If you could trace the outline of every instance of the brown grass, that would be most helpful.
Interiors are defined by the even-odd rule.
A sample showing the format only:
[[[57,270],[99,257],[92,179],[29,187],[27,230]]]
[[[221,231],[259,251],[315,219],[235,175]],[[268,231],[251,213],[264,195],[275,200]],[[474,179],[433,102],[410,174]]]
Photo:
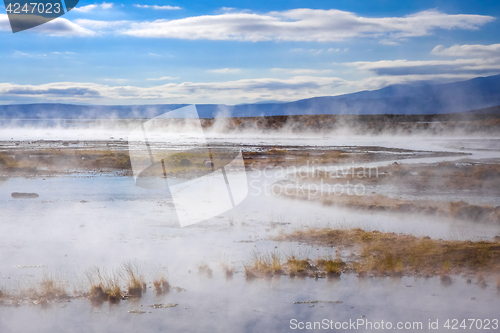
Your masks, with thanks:
[[[4,297],[8,299],[15,304],[21,304],[23,303],[47,306],[51,303],[66,300],[70,297],[66,289],[66,282],[61,277],[56,274],[50,274],[46,273],[38,280],[29,284],[28,287],[20,287],[18,294],[13,294],[9,295],[6,291],[3,291]]]
[[[500,212],[495,212],[495,208],[491,206],[472,205],[462,201],[458,202],[433,201],[419,200],[404,200],[390,197],[378,194],[372,195],[351,195],[345,194],[339,195],[324,193],[309,192],[303,189],[287,189],[287,191],[280,191],[281,195],[296,199],[305,200],[313,200],[321,202],[324,206],[333,206],[372,211],[377,211],[403,213],[411,213],[430,214],[450,217],[477,222],[491,222],[496,223],[500,222]]]
[[[357,259],[343,266],[343,270],[351,270],[361,273],[386,274],[410,274],[439,275],[463,272],[480,271],[500,272],[500,244],[495,242],[481,241],[456,241],[434,240],[427,237],[418,237],[410,235],[390,233],[383,233],[376,231],[366,231],[359,229],[309,229],[296,231],[278,236],[275,240],[284,241],[296,241],[309,244],[340,247],[354,247],[358,253]]]
[[[203,262],[198,265],[198,274],[203,275],[210,279],[213,275],[213,271],[212,270],[208,264],[204,262]]]
[[[221,261],[220,266],[226,278],[227,279],[231,279],[233,276],[235,271],[235,267],[232,265],[226,262],[222,262]]]
[[[122,292],[120,284],[121,276],[119,273],[115,272],[110,275],[106,274],[104,271],[97,267],[95,267],[87,271],[85,274],[86,277],[90,286],[89,298],[92,304],[96,305],[100,304],[105,301],[109,301],[111,303],[117,303],[121,300],[122,296]]]
[[[138,262],[134,261],[129,261],[122,263],[122,268],[127,284],[128,295],[132,297],[141,297],[142,293],[146,292],[146,283],[145,278],[142,272],[143,271],[142,267]]]
[[[346,265],[346,263],[340,259],[337,259],[333,260],[329,260],[325,262],[325,269],[326,273],[330,276],[339,276],[342,272],[343,269]]]
[[[3,299],[10,297],[9,296],[8,292],[2,287],[0,287],[0,303],[4,302],[3,301]]]
[[[246,278],[250,278],[262,275],[269,275],[280,274],[283,272],[282,259],[281,255],[276,251],[266,253],[262,253],[254,251],[250,262],[244,265]]]
[[[300,275],[304,275],[311,266],[308,258],[303,259],[299,259],[294,256],[296,255],[291,255],[287,260],[288,269],[290,277],[291,276]]]
[[[161,275],[154,279],[153,284],[155,291],[157,296],[168,293],[170,289],[170,285],[166,277],[167,276]]]

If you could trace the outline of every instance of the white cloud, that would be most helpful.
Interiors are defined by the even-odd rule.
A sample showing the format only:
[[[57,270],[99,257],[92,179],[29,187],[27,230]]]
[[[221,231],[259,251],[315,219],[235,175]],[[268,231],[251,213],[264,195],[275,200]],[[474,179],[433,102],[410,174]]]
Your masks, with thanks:
[[[27,30],[31,33],[37,33],[48,34],[52,36],[90,36],[95,35],[95,32],[85,28],[79,25],[64,18],[60,17],[53,20],[43,24]],[[0,30],[6,30],[11,31],[11,29],[7,14],[0,14]]]
[[[335,88],[347,84],[342,79],[330,77],[318,77],[298,76],[287,79],[264,78],[256,79],[245,79],[233,81],[198,83],[189,82],[177,83],[169,83],[153,87],[121,86],[112,86],[94,83],[61,82],[37,85],[22,85],[7,83],[0,83],[0,96],[7,96],[20,99],[35,98],[48,101],[71,102],[93,102],[102,103],[103,101],[117,103],[151,102],[174,103],[239,103],[270,99],[277,100],[293,100],[321,95],[331,94]]]
[[[343,48],[345,49],[337,48],[329,48],[327,51],[331,53],[334,52],[336,53],[341,52],[348,52],[349,50],[349,48]]]
[[[97,30],[101,32],[106,29],[119,29],[125,27],[129,25],[129,21],[122,20],[120,21],[103,21],[99,20],[81,19],[76,19],[74,22],[80,26],[90,29]]]
[[[492,57],[500,57],[500,44],[480,45],[481,44],[469,45],[460,45],[456,44],[448,48],[446,48],[441,45],[436,46],[431,53],[437,55],[443,56],[464,57],[468,58],[471,57],[479,57],[483,58]]]
[[[223,74],[236,74],[241,72],[241,69],[237,68],[224,68],[220,69],[216,69],[208,70],[206,71],[210,73]]]
[[[336,10],[318,10],[305,8],[279,12],[255,13],[247,11],[227,12],[221,14],[197,16],[171,20],[164,19],[143,22],[123,21],[102,21],[78,19],[73,22],[59,18],[59,26],[64,22],[66,33],[69,29],[75,35],[122,34],[145,38],[170,38],[192,40],[227,40],[256,42],[261,41],[291,41],[324,42],[339,41],[355,38],[375,38],[388,45],[403,41],[411,37],[431,35],[438,29],[459,29],[474,30],[494,20],[493,16],[458,14],[448,14],[433,10],[424,11],[411,15],[400,17],[387,17],[377,18],[363,17],[351,12]],[[88,12],[98,8],[106,9],[113,7],[112,2],[85,6],[73,9],[82,12]],[[9,26],[6,14],[0,14],[0,29],[9,30]],[[295,49],[296,52],[307,52],[318,55],[325,49]],[[158,9],[169,6],[148,5],[136,5],[148,8]],[[40,31],[49,30],[48,23],[41,26]],[[173,5],[170,9],[176,9]]]
[[[122,84],[130,81],[130,79],[116,78],[102,78],[101,81],[108,82],[112,82],[118,84]]]
[[[97,7],[97,5],[91,4],[93,5],[88,5],[80,7],[76,7],[72,9],[77,12],[81,12],[85,13],[89,12]]]
[[[175,80],[179,78],[167,76],[162,76],[164,77],[154,78],[148,78],[145,80],[152,81],[162,81]]]
[[[399,45],[400,43],[395,41],[386,39],[383,39],[379,41],[380,44],[392,46]]]
[[[430,35],[437,29],[459,29],[474,30],[495,19],[493,16],[457,14],[459,15],[446,14],[435,10],[429,10],[402,17],[392,17],[374,18],[358,16],[354,13],[337,10],[295,9],[281,12],[271,12],[262,14],[243,12],[230,12],[217,15],[206,15],[173,20],[167,20],[163,19],[150,22],[131,23],[130,28],[121,32],[128,35],[147,38],[171,38],[195,40],[200,39],[214,40],[259,41],[311,41],[322,42],[339,41],[351,38],[360,37],[379,38],[391,41],[412,37]]]
[[[182,8],[178,6],[162,5],[146,5],[134,4],[135,7],[140,8],[144,8],[158,10],[178,10],[182,9]]]
[[[287,79],[266,78],[248,79],[220,82],[196,82],[170,83],[149,87],[143,87],[127,85],[116,85],[112,86],[105,84],[70,82],[60,82],[36,85],[22,85],[7,83],[0,83],[0,97],[18,101],[29,101],[66,102],[70,103],[81,102],[103,104],[180,103],[218,103],[229,104],[248,103],[266,100],[292,101],[319,96],[330,96],[357,91],[378,89],[393,84],[405,84],[418,81],[448,82],[464,80],[476,77],[474,74],[460,73],[450,74],[400,75],[385,75],[370,77],[355,81],[349,81],[335,77],[307,76],[297,76]],[[161,81],[158,79],[150,81]]]
[[[108,3],[104,2],[101,4],[94,4],[78,7],[73,8],[73,11],[84,13],[88,13],[88,12],[92,11],[97,8],[100,9],[107,10],[105,9],[110,9],[115,5],[112,3]]]
[[[490,75],[500,73],[500,57],[485,58],[487,59],[477,58],[466,59],[444,60],[410,61],[405,59],[399,60],[386,60],[371,62],[356,62],[344,63],[344,65],[353,66],[361,70],[369,71],[381,75],[421,75],[444,74],[473,74],[477,75],[482,74]]]
[[[322,70],[312,69],[303,69],[295,68],[291,69],[283,68],[273,68],[272,67],[271,72],[283,73],[288,74],[298,75],[315,74],[320,74],[331,73],[332,71],[333,70],[326,69]]]
[[[41,53],[31,53],[19,51],[15,51],[13,54],[13,57],[20,57],[33,58],[46,59],[49,57],[53,58],[56,57],[66,56],[71,55],[76,53],[72,52],[50,52],[49,54]]]
[[[15,51],[13,55],[15,57],[19,57],[36,58],[43,58],[47,57],[47,54],[31,53],[27,53],[19,51]]]
[[[314,55],[318,55],[322,53],[325,50],[321,49],[309,49],[299,48],[295,48],[290,50],[291,52],[302,53],[310,53]]]

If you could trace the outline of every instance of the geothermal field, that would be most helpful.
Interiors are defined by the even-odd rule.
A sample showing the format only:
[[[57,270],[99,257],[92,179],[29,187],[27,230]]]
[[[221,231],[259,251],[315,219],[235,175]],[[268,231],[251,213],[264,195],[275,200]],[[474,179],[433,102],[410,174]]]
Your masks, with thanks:
[[[298,329],[359,330],[430,331],[456,327],[470,331],[497,330],[500,301],[500,141],[497,123],[480,121],[462,126],[437,120],[423,127],[422,121],[391,121],[391,129],[369,131],[361,125],[355,129],[297,128],[297,120],[275,127],[269,117],[266,124],[242,126],[246,119],[202,124],[211,157],[206,158],[190,126],[179,126],[167,138],[161,125],[149,132],[148,153],[129,134],[140,122],[71,123],[46,124],[18,123],[5,125],[0,135],[0,322],[1,332],[282,332]],[[217,214],[217,192],[204,196],[188,196],[179,202],[178,186],[189,192],[190,180],[216,173],[221,170],[227,185],[238,178],[239,188],[228,186],[233,206]],[[135,166],[169,150],[169,156],[160,159],[163,167],[137,177]],[[203,220],[206,207],[212,207],[215,213]],[[241,163],[228,163],[237,156],[241,157]],[[167,182],[169,186],[147,186]]]

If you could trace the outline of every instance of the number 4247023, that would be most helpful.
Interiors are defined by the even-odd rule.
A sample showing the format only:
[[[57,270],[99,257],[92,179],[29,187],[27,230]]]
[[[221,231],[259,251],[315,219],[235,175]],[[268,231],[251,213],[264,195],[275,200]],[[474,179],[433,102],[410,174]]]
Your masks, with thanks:
[[[10,14],[59,14],[61,11],[61,3],[25,3],[23,6],[19,3],[9,3],[6,8],[6,12]]]
[[[499,328],[499,323],[498,319],[492,319],[494,320],[486,319],[483,320],[479,319],[465,319],[461,321],[454,319],[448,319],[443,326],[447,329],[476,329],[474,330],[483,329],[487,330],[491,329],[496,330]]]

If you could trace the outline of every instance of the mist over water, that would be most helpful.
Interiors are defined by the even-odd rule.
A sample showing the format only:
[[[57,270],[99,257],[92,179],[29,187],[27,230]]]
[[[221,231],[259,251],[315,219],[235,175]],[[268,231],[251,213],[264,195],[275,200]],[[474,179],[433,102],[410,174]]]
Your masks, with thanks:
[[[55,272],[61,276],[71,291],[88,288],[82,273],[95,266],[113,269],[128,260],[136,260],[151,268],[160,266],[168,270],[169,283],[187,290],[156,297],[150,287],[143,299],[123,301],[117,307],[106,304],[93,309],[86,299],[76,299],[66,304],[55,304],[43,310],[28,306],[1,308],[0,323],[3,332],[86,332],[90,331],[131,332],[141,330],[156,332],[168,328],[175,331],[220,331],[243,327],[248,331],[290,331],[290,319],[308,321],[360,319],[395,321],[421,321],[426,328],[429,320],[475,317],[494,318],[498,298],[492,279],[484,289],[474,282],[468,285],[465,277],[455,276],[451,285],[445,287],[437,276],[429,279],[411,277],[361,279],[352,274],[344,274],[338,280],[279,277],[249,281],[244,277],[244,265],[250,261],[252,252],[300,253],[311,258],[335,256],[335,249],[289,242],[278,242],[271,239],[281,233],[308,228],[361,228],[368,231],[395,232],[448,240],[490,240],[500,233],[500,225],[482,224],[442,217],[384,212],[372,212],[325,206],[313,201],[300,201],[269,194],[265,188],[288,178],[277,166],[270,166],[267,173],[252,168],[246,173],[250,188],[248,197],[233,210],[186,228],[180,228],[174,205],[168,192],[137,187],[132,176],[119,176],[104,172],[80,172],[59,176],[4,177],[0,183],[0,208],[3,214],[0,229],[0,285],[7,290],[16,290],[21,285],[29,286],[46,274]],[[352,161],[347,166],[381,167],[401,163],[407,165],[424,163],[457,162],[465,159],[478,162],[500,158],[500,138],[479,136],[359,135],[340,133],[248,130],[244,132],[227,131],[217,125],[205,130],[207,140],[213,145],[239,147],[245,152],[257,152],[272,148],[323,152],[329,149],[356,149],[363,146],[367,153],[388,155],[384,160],[368,162]],[[128,150],[128,134],[140,122],[66,120],[52,123],[18,122],[4,124],[0,134],[3,150],[68,148]],[[154,131],[151,137],[152,144],[177,149],[189,148],[194,139],[188,122],[183,126],[159,128],[157,135],[168,142],[156,140]],[[413,193],[367,186],[368,191],[376,191],[389,196],[420,199]],[[226,279],[219,266],[224,261],[236,267],[234,279]],[[22,200],[11,197],[12,192],[37,193],[39,198]],[[201,263],[206,263],[214,271],[211,278],[197,272]],[[177,303],[176,308],[154,309],[147,306],[159,303]],[[473,195],[477,203],[499,204],[498,195],[482,200]],[[401,154],[389,149],[404,149],[414,151],[412,158],[401,159]],[[444,200],[442,194],[422,193],[419,198]],[[322,165],[326,170],[339,166],[331,163]],[[346,261],[352,253],[344,250],[341,254]],[[144,314],[127,313],[134,309],[145,310]],[[299,304],[293,303],[316,300],[327,302]],[[441,156],[427,155],[436,152],[448,153]],[[38,325],[22,320],[27,316]],[[461,196],[447,199],[468,200]]]

